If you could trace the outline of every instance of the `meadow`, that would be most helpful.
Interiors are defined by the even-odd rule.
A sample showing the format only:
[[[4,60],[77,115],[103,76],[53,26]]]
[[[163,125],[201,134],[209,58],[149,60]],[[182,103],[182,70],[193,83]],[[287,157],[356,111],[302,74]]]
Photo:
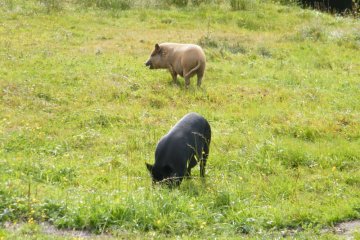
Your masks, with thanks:
[[[61,230],[75,229],[110,238],[165,239],[170,238],[193,239],[235,239],[240,238],[269,239],[286,237],[304,239],[314,238],[337,239],[343,237],[332,230],[338,223],[360,218],[360,23],[358,17],[333,15],[298,7],[293,4],[284,5],[270,1],[244,0],[233,6],[233,1],[205,1],[197,6],[194,1],[185,7],[172,5],[167,1],[135,1],[132,6],[130,1],[107,1],[69,1],[1,0],[0,8],[0,239],[61,239],[65,236],[44,233],[40,226],[47,223]],[[199,178],[199,167],[192,169],[193,178],[185,181],[176,190],[158,186],[153,187],[144,162],[153,163],[156,143],[187,112],[198,112],[208,120],[213,130],[205,182]],[[144,65],[155,44],[161,42],[197,43],[203,47],[207,58],[207,67],[201,88],[196,88],[196,78],[192,78],[190,88],[185,90],[183,78],[179,78],[180,85],[172,85],[170,73],[162,70],[149,70]],[[13,231],[5,226],[22,224]],[[351,237],[360,238],[360,233],[353,233]]]

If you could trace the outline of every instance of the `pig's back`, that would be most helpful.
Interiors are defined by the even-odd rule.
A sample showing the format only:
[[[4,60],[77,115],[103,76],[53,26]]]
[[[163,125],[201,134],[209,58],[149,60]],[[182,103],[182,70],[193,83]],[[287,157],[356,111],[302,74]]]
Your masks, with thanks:
[[[163,166],[169,164],[177,169],[183,169],[180,171],[185,171],[186,163],[191,157],[197,149],[202,149],[205,141],[210,143],[211,133],[210,125],[205,118],[200,115],[196,113],[189,113],[182,118],[166,135],[162,137],[158,143],[155,153],[156,164],[159,166]]]
[[[172,51],[175,53],[197,53],[198,56],[202,58],[203,57],[204,59],[205,55],[202,48],[199,46],[195,44],[189,44],[171,43],[163,43],[159,45],[162,47],[168,48],[167,49]]]

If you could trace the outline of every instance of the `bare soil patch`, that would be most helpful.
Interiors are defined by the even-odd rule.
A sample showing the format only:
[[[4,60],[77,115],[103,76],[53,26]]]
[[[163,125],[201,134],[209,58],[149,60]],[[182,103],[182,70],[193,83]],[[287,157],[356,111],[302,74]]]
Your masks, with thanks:
[[[44,223],[39,223],[39,230],[35,232],[40,233],[46,235],[50,235],[58,237],[70,238],[91,239],[113,239],[113,236],[112,236],[108,234],[101,234],[97,235],[92,233],[88,231],[82,230],[62,229],[58,229],[52,225],[48,223],[42,222]],[[23,229],[25,225],[24,223],[16,223],[16,224],[8,222],[4,224],[5,229],[15,233],[17,232],[21,232],[25,231]],[[28,231],[26,231],[26,235],[36,234]]]
[[[354,234],[356,233],[360,233],[360,220],[353,220],[351,221],[350,221],[339,223],[332,228],[327,228],[322,231],[322,233],[327,233],[331,232],[343,237],[345,237],[345,239],[354,239]]]
[[[359,232],[360,234],[360,220],[355,220],[351,221],[340,223],[337,225],[335,227],[337,233],[344,236],[348,239],[353,239],[353,234],[357,232]]]

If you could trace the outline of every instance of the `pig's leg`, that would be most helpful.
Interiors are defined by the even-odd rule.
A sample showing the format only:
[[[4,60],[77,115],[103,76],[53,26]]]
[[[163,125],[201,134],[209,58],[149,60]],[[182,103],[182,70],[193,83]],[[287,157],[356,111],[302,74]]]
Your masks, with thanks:
[[[190,77],[191,77],[189,73],[189,72],[184,69],[183,74],[185,81],[185,87],[188,88],[190,84]]]
[[[169,66],[169,70],[171,74],[173,81],[174,84],[177,84],[177,74],[173,69],[171,65]]]
[[[205,143],[202,155],[202,159],[200,161],[200,175],[201,177],[205,177],[205,169],[206,163],[209,153],[209,147],[208,143]]]
[[[202,73],[198,73],[197,76],[197,86],[200,87],[202,82],[203,74]]]
[[[177,73],[175,72],[171,72],[172,77],[174,85],[175,84],[177,84]]]
[[[190,177],[191,175],[191,170],[197,163],[197,161],[194,154],[190,159],[188,163],[186,177]]]
[[[185,87],[188,88],[190,84],[190,77],[185,77]]]
[[[191,168],[188,168],[186,173],[185,176],[186,178],[190,178],[191,174]]]

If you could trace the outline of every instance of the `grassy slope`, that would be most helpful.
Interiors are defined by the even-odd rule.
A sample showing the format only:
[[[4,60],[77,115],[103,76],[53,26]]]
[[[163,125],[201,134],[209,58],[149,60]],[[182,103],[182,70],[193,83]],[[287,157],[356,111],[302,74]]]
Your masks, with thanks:
[[[0,205],[1,221],[49,221],[59,227],[86,229],[99,232],[154,234],[232,237],[240,234],[277,236],[279,229],[300,227],[306,230],[299,235],[316,234],[320,228],[345,220],[360,217],[360,53],[359,20],[334,17],[297,8],[262,3],[256,10],[230,12],[224,8],[202,7],[198,9],[144,10],[133,10],[117,13],[109,11],[66,9],[59,13],[48,14],[27,9],[1,9],[0,20],[0,132]],[[209,120],[213,133],[206,183],[202,183],[198,178],[184,182],[180,189],[171,191],[159,188],[153,189],[143,162],[153,162],[154,149],[159,138],[186,113],[192,111],[199,112]],[[149,71],[143,65],[155,43],[164,41],[203,43],[208,60],[207,70],[202,89],[196,89],[194,78],[190,90],[185,90],[183,80],[180,87],[169,84],[171,77],[166,71]]]

